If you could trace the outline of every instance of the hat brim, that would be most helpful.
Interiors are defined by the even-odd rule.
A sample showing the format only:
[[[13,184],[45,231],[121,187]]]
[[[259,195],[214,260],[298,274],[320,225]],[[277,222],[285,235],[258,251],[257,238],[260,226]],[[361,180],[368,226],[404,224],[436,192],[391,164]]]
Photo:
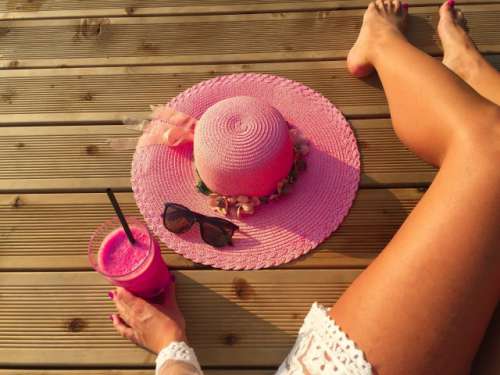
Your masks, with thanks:
[[[297,258],[313,249],[338,228],[350,209],[358,188],[360,176],[360,158],[355,137],[348,123],[339,110],[322,95],[301,84],[281,77],[262,74],[233,74],[204,81],[188,89],[170,101],[169,105],[178,110],[198,119],[210,106],[223,99],[235,96],[254,96],[266,101],[278,110],[289,123],[298,128],[310,144],[310,153],[306,156],[307,170],[301,173],[290,194],[270,203],[258,207],[255,214],[238,220],[230,219],[241,228],[234,236],[234,245],[216,249],[202,241],[198,228],[193,227],[189,232],[179,235],[170,232],[163,226],[162,215],[166,202],[180,203],[196,212],[211,216],[217,216],[208,206],[207,197],[196,190],[192,158],[193,152],[192,143],[173,148],[163,145],[152,145],[138,148],[134,155],[132,166],[132,186],[137,204],[149,227],[169,248],[195,262],[223,269],[257,269],[280,265]]]

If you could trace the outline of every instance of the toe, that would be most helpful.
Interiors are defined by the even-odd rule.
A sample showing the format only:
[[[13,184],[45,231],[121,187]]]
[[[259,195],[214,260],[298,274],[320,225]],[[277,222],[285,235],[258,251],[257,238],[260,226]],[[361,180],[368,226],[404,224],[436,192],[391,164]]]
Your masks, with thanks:
[[[457,9],[456,12],[456,21],[459,26],[466,32],[468,33],[469,31],[467,20],[464,13],[459,9]]]
[[[378,7],[375,1],[371,1],[373,2],[370,2],[363,16],[363,20],[366,20],[368,16],[368,18],[373,16],[373,14],[378,14],[379,10],[378,11]]]
[[[385,10],[383,0],[376,0],[376,5],[377,9],[381,12],[384,12]]]
[[[401,1],[399,0],[393,0],[392,5],[393,3],[393,8],[396,13],[399,13],[401,10]]]
[[[378,12],[379,10],[378,6],[376,2],[377,1],[372,1],[368,6],[367,12]]]
[[[454,2],[448,1],[446,1],[446,2],[442,4],[439,11],[440,17],[440,19],[447,21],[452,21],[454,17],[453,12]]]

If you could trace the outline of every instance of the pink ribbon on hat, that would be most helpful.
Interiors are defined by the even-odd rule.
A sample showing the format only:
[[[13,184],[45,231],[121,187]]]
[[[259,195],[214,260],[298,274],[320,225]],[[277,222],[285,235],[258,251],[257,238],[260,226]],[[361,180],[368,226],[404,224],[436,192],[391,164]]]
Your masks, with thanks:
[[[164,144],[170,147],[176,147],[183,144],[193,142],[194,136],[194,131],[197,121],[196,119],[184,113],[178,111],[166,105],[153,107],[152,120],[145,126],[144,131],[137,145],[139,147],[154,144]]]
[[[159,105],[157,106],[151,106],[152,110],[152,120],[124,119],[124,124],[126,124],[128,129],[142,133],[140,137],[108,139],[108,141],[112,149],[119,150],[129,150],[138,147],[156,144],[164,144],[170,147],[176,147],[183,144],[193,142],[194,138],[194,129],[198,120],[184,113],[178,111],[166,105]]]

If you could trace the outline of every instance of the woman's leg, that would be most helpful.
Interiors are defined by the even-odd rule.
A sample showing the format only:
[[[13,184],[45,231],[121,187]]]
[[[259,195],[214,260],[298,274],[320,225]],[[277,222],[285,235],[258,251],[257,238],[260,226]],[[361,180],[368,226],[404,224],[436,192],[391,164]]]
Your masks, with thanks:
[[[380,374],[458,374],[467,372],[500,296],[500,172],[497,167],[500,156],[500,110],[498,106],[483,98],[441,64],[409,44],[396,27],[405,16],[398,1],[388,5],[378,1],[368,7],[359,38],[349,56],[349,70],[358,75],[368,72],[373,65],[377,70],[387,95],[395,130],[403,142],[423,158],[441,167],[432,185],[383,252],[351,286],[332,309],[332,316],[365,352],[368,359]]]
[[[452,7],[445,3],[440,7],[440,20],[438,26],[438,32],[442,43],[444,54],[443,63],[451,70],[464,80],[475,90],[481,95],[500,106],[500,73],[486,61],[477,49],[467,33],[464,29],[464,16],[461,11]]]
[[[442,44],[444,53],[443,64],[463,79],[475,90],[487,99],[500,106],[500,73],[487,62],[477,49],[465,29],[465,18],[463,12],[445,3],[440,8],[440,18],[438,26],[438,31]],[[500,373],[500,359],[498,355],[500,331],[500,304],[498,304],[497,309],[487,331],[486,335],[474,360],[473,373],[486,375]]]
[[[424,159],[439,166],[452,141],[463,136],[468,136],[471,131],[476,132],[477,127],[490,129],[489,121],[475,127],[470,125],[482,118],[497,114],[498,108],[483,98],[461,79],[431,57],[409,44],[397,26],[405,16],[405,11],[385,8],[381,0],[377,0],[377,5],[373,3],[369,5],[358,40],[348,55],[348,69],[356,76],[364,75],[374,65],[382,82],[388,101],[395,130],[400,139],[418,155]]]

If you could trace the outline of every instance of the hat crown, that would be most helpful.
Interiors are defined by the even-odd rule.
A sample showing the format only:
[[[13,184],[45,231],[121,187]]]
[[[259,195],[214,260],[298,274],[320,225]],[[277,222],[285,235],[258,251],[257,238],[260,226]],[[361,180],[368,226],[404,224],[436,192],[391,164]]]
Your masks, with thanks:
[[[197,123],[194,139],[194,155],[195,165],[200,176],[209,189],[222,195],[233,196],[243,195],[250,196],[263,196],[273,193],[276,189],[277,183],[287,176],[290,171],[293,161],[293,147],[291,142],[287,123],[279,111],[262,100],[247,96],[237,96],[220,101],[208,108]]]

